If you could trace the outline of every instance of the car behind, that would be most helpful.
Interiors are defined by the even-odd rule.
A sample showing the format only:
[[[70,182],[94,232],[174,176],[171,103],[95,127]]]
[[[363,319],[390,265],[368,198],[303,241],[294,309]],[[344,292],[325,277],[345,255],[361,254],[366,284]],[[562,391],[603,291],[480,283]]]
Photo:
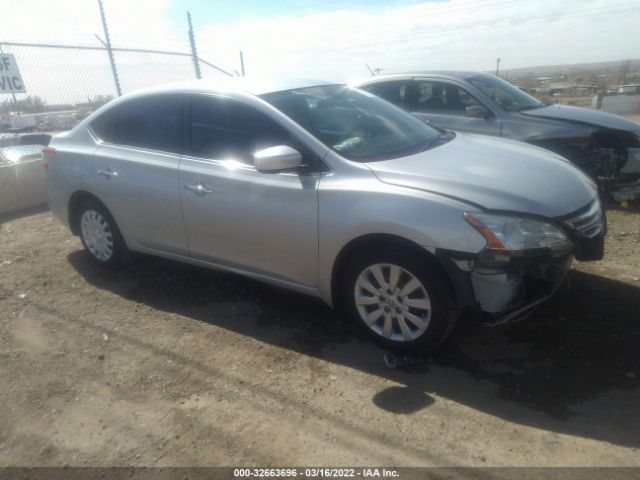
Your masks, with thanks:
[[[389,101],[436,127],[471,133],[477,133],[519,140],[551,150],[570,160],[601,184],[602,188],[618,200],[629,200],[640,196],[640,124],[620,116],[594,110],[561,105],[547,105],[498,77],[483,72],[449,71],[426,71],[411,73],[372,77],[355,85]]]
[[[43,144],[0,146],[0,214],[9,213],[44,204],[47,202],[47,193],[45,173],[42,162],[42,154]]]

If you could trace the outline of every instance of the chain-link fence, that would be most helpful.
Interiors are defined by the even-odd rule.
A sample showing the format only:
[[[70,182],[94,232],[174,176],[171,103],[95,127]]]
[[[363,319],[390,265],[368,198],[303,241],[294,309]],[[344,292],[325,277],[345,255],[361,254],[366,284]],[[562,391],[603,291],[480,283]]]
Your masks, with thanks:
[[[115,70],[111,65],[107,49],[97,38],[94,42],[85,42],[71,45],[50,43],[0,42],[0,53],[13,54],[27,93],[0,93],[0,132],[59,131],[68,129],[97,108],[118,95],[118,83],[122,94],[142,88],[169,82],[196,79],[195,56],[190,52],[132,49],[122,47],[112,48]],[[231,74],[204,60],[197,58],[202,78],[209,79]]]

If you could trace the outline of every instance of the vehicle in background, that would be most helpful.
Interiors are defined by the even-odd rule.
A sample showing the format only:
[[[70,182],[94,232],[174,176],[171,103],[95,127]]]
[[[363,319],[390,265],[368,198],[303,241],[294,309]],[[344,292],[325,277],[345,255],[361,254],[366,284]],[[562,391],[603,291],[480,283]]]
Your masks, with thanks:
[[[551,150],[568,159],[594,178],[617,200],[630,200],[640,196],[640,123],[610,113],[562,105],[547,105],[498,77],[487,73],[458,71],[433,71],[371,77],[355,86],[379,96],[404,109],[433,126],[458,131],[498,136],[519,140]]]
[[[46,178],[42,154],[43,145],[33,144],[29,145],[17,145],[0,147],[0,215],[45,204],[48,198],[47,193]]]
[[[438,131],[383,100],[357,89],[318,81],[287,79],[255,80],[245,77],[214,84],[203,81],[151,89],[122,97],[107,104],[70,131],[54,137],[45,151],[52,213],[80,238],[92,261],[107,266],[122,263],[130,250],[237,273],[317,297],[344,311],[377,341],[389,348],[432,348],[444,340],[462,314],[472,313],[492,324],[523,318],[555,291],[574,255],[581,260],[601,259],[605,226],[596,185],[578,169],[554,153],[518,142],[489,137]]]

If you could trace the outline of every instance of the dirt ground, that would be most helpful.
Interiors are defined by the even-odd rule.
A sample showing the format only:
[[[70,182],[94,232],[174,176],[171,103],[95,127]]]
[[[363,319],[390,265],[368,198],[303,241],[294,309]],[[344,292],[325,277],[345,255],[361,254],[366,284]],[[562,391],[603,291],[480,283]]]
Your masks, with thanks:
[[[640,466],[640,211],[610,210],[606,260],[587,264],[576,263],[561,291],[524,323],[493,329],[462,323],[447,345],[413,365],[396,370],[385,366],[383,352],[319,301],[235,276],[142,256],[126,269],[114,272],[90,265],[78,242],[45,211],[1,222],[0,234],[0,466],[51,465],[132,466],[252,465],[295,466],[381,465],[472,466]]]

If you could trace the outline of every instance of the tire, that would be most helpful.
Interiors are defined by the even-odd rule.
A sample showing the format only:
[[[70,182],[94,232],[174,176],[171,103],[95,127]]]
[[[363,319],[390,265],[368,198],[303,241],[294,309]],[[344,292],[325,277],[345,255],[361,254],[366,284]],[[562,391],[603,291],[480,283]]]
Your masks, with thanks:
[[[388,349],[400,351],[431,350],[443,342],[454,328],[453,301],[446,278],[434,260],[412,253],[390,250],[377,252],[364,252],[351,260],[346,267],[342,283],[342,305],[348,314],[375,342]],[[391,278],[393,269],[395,277]],[[395,278],[395,288],[392,284]],[[384,284],[380,285],[380,278]]]
[[[78,211],[78,229],[82,243],[91,260],[97,264],[108,267],[117,267],[123,265],[129,257],[129,251],[117,225],[107,208],[101,203],[93,198],[84,201]]]

